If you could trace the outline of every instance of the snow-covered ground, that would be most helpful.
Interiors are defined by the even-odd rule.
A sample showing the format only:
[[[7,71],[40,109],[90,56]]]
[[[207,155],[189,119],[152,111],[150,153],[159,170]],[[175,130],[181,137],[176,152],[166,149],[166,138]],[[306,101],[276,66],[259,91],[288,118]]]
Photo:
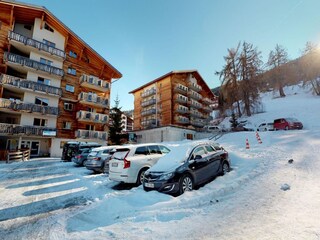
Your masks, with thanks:
[[[232,163],[232,171],[223,177],[219,177],[197,190],[175,197],[153,191],[145,193],[141,187],[124,190],[119,190],[116,183],[109,180],[105,174],[93,174],[84,168],[76,167],[71,163],[65,163],[57,159],[36,159],[26,162],[6,164],[0,162],[0,239],[182,239],[320,239],[320,98],[313,96],[308,91],[297,86],[286,89],[287,98],[274,98],[272,93],[264,94],[262,98],[266,111],[246,119],[254,126],[258,126],[261,122],[272,120],[279,117],[296,117],[304,123],[304,130],[265,132],[259,133],[263,143],[259,145],[254,132],[227,133],[217,141],[228,150]],[[249,139],[250,149],[246,149],[245,139]],[[287,161],[293,159],[292,164]]]

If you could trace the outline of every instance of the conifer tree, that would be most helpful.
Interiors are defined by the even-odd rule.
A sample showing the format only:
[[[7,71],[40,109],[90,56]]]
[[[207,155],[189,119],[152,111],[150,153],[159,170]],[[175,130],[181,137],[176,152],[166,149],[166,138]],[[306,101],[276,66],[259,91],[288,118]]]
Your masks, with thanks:
[[[117,96],[115,101],[115,105],[110,111],[110,118],[109,135],[109,141],[113,144],[117,145],[121,143],[120,141],[121,137],[122,126],[121,117],[122,114],[121,109],[119,106],[120,101]]]

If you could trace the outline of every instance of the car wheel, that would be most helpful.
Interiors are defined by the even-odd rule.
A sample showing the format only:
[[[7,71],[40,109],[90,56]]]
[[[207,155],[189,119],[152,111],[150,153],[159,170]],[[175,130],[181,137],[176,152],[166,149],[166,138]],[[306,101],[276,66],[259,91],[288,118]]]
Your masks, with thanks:
[[[267,131],[267,128],[265,128],[264,131]]]
[[[109,164],[105,163],[104,164],[103,169],[103,173],[104,173],[108,174],[109,172]]]
[[[285,130],[289,130],[289,127],[287,126],[286,125]]]
[[[87,161],[87,160],[84,160],[82,164],[85,168]]]
[[[184,175],[180,180],[179,186],[179,190],[180,194],[182,194],[186,191],[192,191],[194,186],[193,185],[193,181],[190,175]]]
[[[144,179],[144,175],[145,173],[148,169],[149,168],[145,168],[141,169],[138,175],[136,183],[137,185],[141,185],[143,183]]]
[[[222,166],[221,174],[222,176],[229,172],[230,170],[229,163],[228,165],[225,161]]]

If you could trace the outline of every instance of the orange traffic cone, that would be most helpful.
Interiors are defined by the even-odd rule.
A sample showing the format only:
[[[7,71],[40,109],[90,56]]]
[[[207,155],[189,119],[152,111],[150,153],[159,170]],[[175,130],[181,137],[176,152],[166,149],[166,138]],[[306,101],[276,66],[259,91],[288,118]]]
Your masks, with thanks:
[[[262,144],[262,141],[257,131],[256,133],[256,137],[259,144]]]
[[[250,149],[250,147],[248,139],[246,139],[246,149]]]

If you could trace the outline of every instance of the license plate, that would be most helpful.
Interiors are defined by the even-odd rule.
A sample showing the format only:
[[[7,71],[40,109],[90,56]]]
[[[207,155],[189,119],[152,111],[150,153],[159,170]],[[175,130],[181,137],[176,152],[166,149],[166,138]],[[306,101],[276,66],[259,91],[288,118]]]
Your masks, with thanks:
[[[145,187],[154,188],[154,184],[152,183],[144,183]]]
[[[118,163],[112,163],[112,167],[118,167]]]

